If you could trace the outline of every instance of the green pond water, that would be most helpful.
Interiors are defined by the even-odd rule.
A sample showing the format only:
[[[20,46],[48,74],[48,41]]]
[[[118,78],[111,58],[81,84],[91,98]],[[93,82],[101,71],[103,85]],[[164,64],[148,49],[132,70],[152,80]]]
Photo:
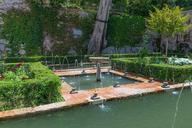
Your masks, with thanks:
[[[101,78],[101,82],[96,82],[96,76],[95,74],[91,74],[76,76],[68,77],[64,77],[64,81],[71,85],[72,86],[78,89],[83,90],[95,88],[99,88],[103,87],[112,86],[115,84],[126,84],[138,82],[139,81],[136,81],[132,79],[126,78],[116,75],[109,73],[102,73]]]
[[[127,99],[113,101],[105,103],[105,108],[103,109],[97,105],[91,105],[73,108],[64,110],[65,111],[54,112],[50,114],[46,114],[38,116],[26,118],[15,120],[0,122],[0,128],[171,128],[171,126],[175,110],[176,100],[177,102],[178,95],[173,95],[171,91],[159,94],[155,94],[146,96]],[[190,90],[184,90],[180,100],[179,107],[178,115],[176,119],[176,128],[192,128],[192,94]]]

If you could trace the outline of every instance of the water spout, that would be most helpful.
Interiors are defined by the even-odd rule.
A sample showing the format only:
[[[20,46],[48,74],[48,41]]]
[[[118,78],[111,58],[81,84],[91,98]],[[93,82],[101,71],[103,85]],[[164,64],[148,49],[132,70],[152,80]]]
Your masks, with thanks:
[[[61,61],[62,65],[61,63],[63,69],[66,68],[65,65],[67,66],[67,70],[68,68],[69,70],[70,66],[67,56],[64,56],[62,59],[62,63]],[[65,63],[66,61],[66,65]]]
[[[176,120],[178,113],[180,100],[182,95],[183,89],[184,91],[185,84],[185,82],[182,86],[181,91],[180,90],[179,95],[176,103],[175,110],[175,111],[172,124],[171,128],[175,128]]]
[[[78,60],[76,58],[75,63],[75,68],[78,68]]]
[[[192,85],[190,85],[191,92],[192,94]]]

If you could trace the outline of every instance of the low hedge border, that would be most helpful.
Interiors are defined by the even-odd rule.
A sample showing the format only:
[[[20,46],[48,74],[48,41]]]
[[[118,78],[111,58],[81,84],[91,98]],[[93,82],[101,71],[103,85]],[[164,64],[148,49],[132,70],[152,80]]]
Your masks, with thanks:
[[[53,64],[64,63],[62,62],[67,63],[74,63],[76,59],[79,61],[87,61],[89,57],[90,56],[83,56],[80,55],[76,56],[42,56],[26,57],[9,57],[4,59],[4,62],[7,63],[11,63],[26,62],[40,62],[45,61],[43,62],[47,61],[47,63],[55,63]]]
[[[40,63],[26,63],[28,64],[25,64],[29,66],[29,70],[33,73],[33,78],[19,82],[8,80],[10,81],[0,80],[0,111],[12,109],[17,108],[35,106],[57,102],[62,101],[63,99],[60,93],[60,86],[61,88],[60,78],[52,73],[48,68]],[[5,67],[8,66],[14,66],[14,64],[6,64]]]
[[[105,55],[103,56],[108,56],[112,59],[117,58],[129,58],[138,57],[141,55],[138,53],[131,53],[129,54],[111,54]],[[147,56],[158,57],[163,55],[160,53],[152,53],[145,55]]]
[[[54,64],[65,63],[75,63],[75,60],[78,60],[78,62],[82,61],[85,62],[89,61],[89,57],[93,57],[95,55],[77,55],[73,56],[41,56],[25,57],[8,57],[4,59],[5,64],[6,63],[10,63],[27,62],[38,62],[45,61],[43,62],[48,61],[46,62]],[[116,58],[124,58],[137,57],[140,55],[138,54],[135,53],[131,54],[104,54],[100,56],[106,57],[110,57],[111,59]],[[160,56],[163,54],[159,53],[152,53],[150,54],[146,55],[148,56]]]
[[[169,81],[175,83],[181,83],[187,80],[191,80],[192,74],[192,65],[187,65],[181,66],[165,64],[161,63],[157,64],[154,63],[159,59],[157,58],[150,58],[150,57],[147,59],[146,57],[145,59],[148,60],[149,59],[149,62],[140,60],[138,62],[138,58],[126,59],[125,58],[115,59],[112,60],[112,64],[113,68],[119,69],[125,71],[132,72],[137,74],[155,78],[155,79],[163,81]],[[166,59],[166,58],[160,58],[159,61],[167,60]]]

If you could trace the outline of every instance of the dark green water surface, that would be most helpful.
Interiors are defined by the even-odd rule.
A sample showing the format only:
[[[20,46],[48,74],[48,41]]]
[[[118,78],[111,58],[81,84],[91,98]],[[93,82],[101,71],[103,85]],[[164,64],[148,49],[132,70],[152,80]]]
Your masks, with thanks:
[[[38,116],[21,119],[8,121],[0,122],[0,128],[171,128],[171,126],[174,114],[176,101],[179,95],[173,95],[171,91],[165,93],[133,98],[121,100],[113,101],[105,103],[105,108],[102,108],[97,105],[91,105],[73,108],[64,110],[65,111],[55,112],[50,114],[46,114]],[[192,128],[192,94],[190,90],[185,90],[182,95],[179,105],[178,116],[176,120],[176,128]]]

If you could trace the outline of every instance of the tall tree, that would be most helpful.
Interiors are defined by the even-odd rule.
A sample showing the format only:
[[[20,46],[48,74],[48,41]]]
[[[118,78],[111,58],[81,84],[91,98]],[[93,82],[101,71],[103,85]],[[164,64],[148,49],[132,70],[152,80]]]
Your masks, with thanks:
[[[186,24],[189,19],[189,16],[187,15],[183,15],[182,13],[182,9],[178,7],[175,7],[171,8],[166,5],[162,10],[155,8],[155,12],[150,12],[150,16],[148,20],[147,21],[148,25],[147,25],[149,29],[162,35],[160,36],[162,37],[166,40],[165,49],[165,53],[166,57],[168,55],[169,41],[169,37],[174,37],[176,34],[184,32],[190,28],[192,26]]]
[[[98,9],[96,21],[94,29],[92,36],[88,45],[88,53],[93,53],[98,54],[100,53],[102,48],[104,44],[106,32],[108,19],[109,15],[109,12],[112,4],[112,0],[100,0],[100,2],[99,9]]]

